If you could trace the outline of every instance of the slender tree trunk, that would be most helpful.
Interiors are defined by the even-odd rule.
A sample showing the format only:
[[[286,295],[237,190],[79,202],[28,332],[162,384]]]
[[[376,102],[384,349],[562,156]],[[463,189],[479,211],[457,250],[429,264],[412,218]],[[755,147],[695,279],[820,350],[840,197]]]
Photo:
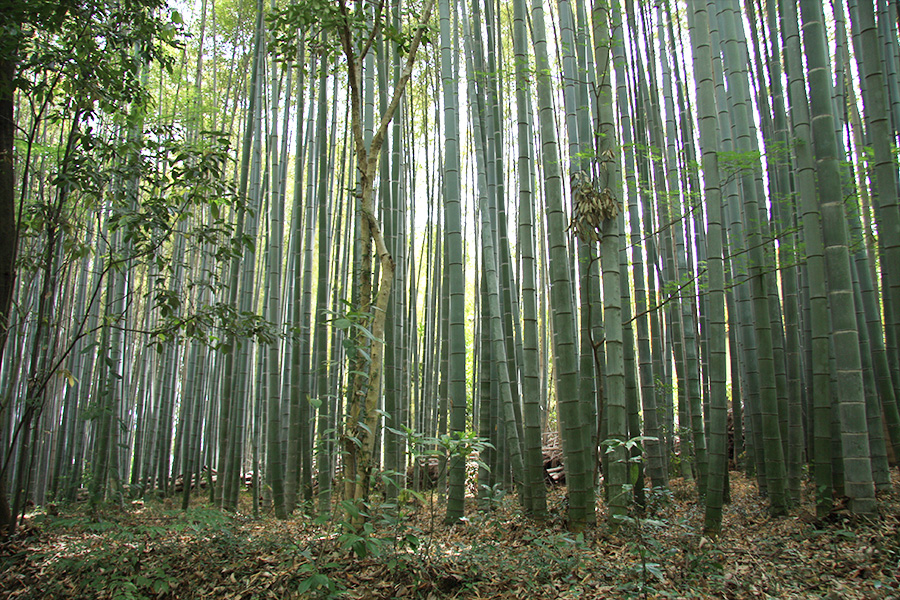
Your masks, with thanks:
[[[710,402],[709,429],[709,474],[706,490],[706,514],[704,528],[708,534],[717,535],[721,529],[724,482],[728,475],[726,450],[727,434],[726,336],[722,224],[722,205],[718,162],[715,96],[709,40],[709,18],[705,0],[691,0],[689,8],[692,12],[693,20],[691,34],[698,102],[701,156],[705,187],[704,192],[708,226],[707,237],[707,261],[709,293]]]
[[[443,183],[446,237],[445,250],[446,287],[441,297],[446,299],[446,308],[442,322],[447,322],[447,335],[442,337],[447,350],[441,354],[447,357],[446,369],[442,368],[441,386],[446,385],[447,393],[440,396],[449,398],[449,434],[464,435],[466,419],[465,360],[465,286],[463,260],[461,189],[459,142],[458,85],[452,57],[451,40],[457,37],[451,35],[451,13],[456,14],[456,0],[440,0],[441,76],[444,104],[445,149]],[[464,516],[465,476],[465,461],[462,456],[451,457],[448,480],[448,502],[445,521],[454,523]],[[437,434],[444,433],[439,427]]]
[[[15,258],[18,244],[17,223],[15,212],[15,119],[14,110],[16,62],[15,53],[11,51],[9,55],[0,58],[0,368],[3,359],[10,321],[10,312],[15,286]],[[0,534],[0,538],[5,537],[6,532],[15,524],[5,487],[6,476],[0,471]]]
[[[812,119],[812,126],[826,266],[826,278],[833,333],[831,337],[835,358],[838,409],[846,494],[850,497],[850,510],[860,515],[875,511],[875,493],[871,468],[855,306],[844,209],[839,176],[838,152],[830,100],[832,95],[831,77],[827,70],[828,65],[824,24],[821,19],[821,0],[800,0],[802,16]]]
[[[531,123],[531,102],[528,81],[529,61],[527,51],[527,35],[525,21],[527,9],[524,0],[514,0],[513,5],[513,45],[515,56],[518,159],[517,163],[519,211],[518,242],[521,254],[523,333],[522,398],[523,399],[525,484],[531,491],[531,514],[539,520],[547,517],[546,491],[543,476],[543,464],[540,405],[540,368],[538,352],[537,294],[534,243],[534,213],[532,183],[532,149],[533,129]]]
[[[858,0],[858,19],[853,19],[855,49],[861,77],[866,125],[874,154],[874,184],[873,195],[878,209],[875,213],[879,231],[878,239],[881,259],[882,293],[885,317],[886,346],[895,392],[900,391],[900,358],[897,346],[900,341],[900,208],[898,204],[898,175],[891,141],[895,140],[889,119],[884,71],[883,48],[879,42],[876,26],[873,0]]]
[[[374,187],[381,150],[390,123],[393,118],[412,72],[413,64],[435,1],[427,2],[419,19],[414,36],[410,43],[406,62],[387,108],[381,116],[381,121],[370,142],[366,142],[362,125],[361,66],[353,40],[347,6],[342,0],[339,9],[345,20],[339,28],[340,41],[346,58],[351,106],[351,127],[354,143],[356,164],[359,176],[358,208],[361,218],[358,239],[361,249],[359,295],[357,305],[358,314],[367,314],[374,309],[369,332],[356,333],[356,344],[361,349],[366,347],[370,335],[375,340],[371,345],[365,374],[359,367],[352,379],[348,396],[348,415],[344,432],[345,484],[344,499],[356,503],[367,498],[379,420],[378,409],[382,383],[385,323],[395,268],[393,259],[385,243],[374,206]],[[372,246],[379,261],[379,283],[373,299],[372,278]],[[359,511],[347,516],[354,528],[362,525]]]
[[[237,481],[240,475],[240,464],[236,458],[238,442],[237,432],[243,431],[243,422],[237,423],[238,416],[244,413],[237,408],[244,400],[238,393],[241,386],[239,367],[245,359],[244,349],[250,340],[239,340],[235,334],[229,334],[226,343],[228,351],[225,356],[224,374],[220,402],[218,478],[218,502],[222,506],[235,511],[237,507]],[[238,191],[239,197],[246,197],[249,182],[250,160],[254,137],[259,135],[256,129],[255,113],[258,109],[259,97],[258,91],[260,52],[263,42],[262,11],[258,9],[250,81],[248,90],[249,98],[241,151]],[[252,260],[253,253],[245,249],[243,257],[235,254],[230,261],[228,270],[229,276],[228,292],[229,306],[238,306],[244,297],[241,286],[244,282],[241,276],[242,260]],[[245,234],[246,212],[240,207],[237,212],[234,233],[237,240]]]
[[[799,191],[809,293],[809,348],[812,379],[811,434],[813,439],[811,450],[817,493],[817,512],[821,516],[830,512],[832,503],[831,443],[830,439],[831,391],[829,359],[830,345],[828,337],[830,326],[825,285],[825,270],[820,218],[816,203],[815,173],[812,152],[812,137],[810,129],[809,106],[803,72],[797,7],[797,3],[783,2],[780,7],[784,14],[782,33],[788,65],[790,102],[795,136],[798,142],[793,144],[797,163],[797,186]]]
[[[752,299],[752,308],[757,344],[757,357],[759,368],[762,451],[765,458],[765,477],[772,515],[782,515],[786,510],[785,484],[786,476],[775,381],[773,338],[767,290],[765,286],[766,260],[763,248],[762,229],[759,220],[759,205],[756,185],[752,172],[746,170],[740,178],[746,228],[746,243],[750,255],[749,270]],[[722,26],[728,83],[732,91],[732,110],[738,150],[743,153],[755,151],[755,144],[750,136],[749,99],[747,76],[743,69],[736,29],[741,23],[733,0],[718,15]]]

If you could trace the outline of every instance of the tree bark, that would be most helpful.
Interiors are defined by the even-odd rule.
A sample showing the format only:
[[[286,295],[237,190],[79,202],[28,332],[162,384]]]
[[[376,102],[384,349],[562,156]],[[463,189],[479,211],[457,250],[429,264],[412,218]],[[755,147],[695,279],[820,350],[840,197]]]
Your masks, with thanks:
[[[395,268],[392,256],[386,245],[374,206],[374,184],[381,152],[388,126],[392,120],[411,75],[416,53],[423,37],[435,0],[429,0],[424,8],[409,48],[407,59],[387,108],[381,116],[381,122],[371,141],[366,143],[362,123],[361,67],[360,62],[378,34],[378,16],[369,41],[361,53],[356,53],[347,6],[342,0],[340,7],[344,20],[339,29],[339,38],[346,58],[351,105],[351,126],[359,175],[358,208],[361,220],[359,239],[362,250],[358,304],[356,308],[359,314],[367,314],[372,310],[372,322],[369,334],[375,339],[371,346],[366,374],[359,367],[353,379],[348,399],[348,418],[343,438],[345,454],[344,499],[356,503],[365,499],[368,494],[368,484],[375,447],[384,350],[383,342],[387,312]],[[372,305],[372,246],[380,263],[379,285]],[[354,527],[362,526],[361,515],[357,512],[347,517]],[[362,348],[369,336],[361,331],[357,333],[357,344]]]
[[[6,342],[15,277],[15,260],[17,245],[17,235],[15,213],[14,138],[15,125],[14,121],[15,63],[13,52],[9,56],[0,59],[0,364],[2,364],[3,350]],[[12,517],[5,488],[5,477],[0,473],[0,531],[5,532],[12,521]]]

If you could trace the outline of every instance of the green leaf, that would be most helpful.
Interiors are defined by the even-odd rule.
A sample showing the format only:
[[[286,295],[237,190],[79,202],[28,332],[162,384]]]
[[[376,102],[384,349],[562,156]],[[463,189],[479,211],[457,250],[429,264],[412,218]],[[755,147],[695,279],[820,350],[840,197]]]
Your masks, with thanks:
[[[375,337],[369,330],[369,329],[359,324],[358,328],[361,333],[366,337],[375,343],[383,343],[383,340]]]
[[[404,489],[404,491],[421,503],[425,504],[426,500],[425,495],[417,491],[410,489]],[[407,535],[412,535],[411,533]]]
[[[361,559],[365,559],[368,555],[368,546],[364,539],[359,539],[353,543],[351,547],[353,552],[357,557]]]
[[[406,432],[393,428],[389,426],[385,425],[385,429],[391,433],[395,435],[404,437],[408,435]],[[389,418],[389,415],[383,411],[379,410],[378,412],[384,416]]]

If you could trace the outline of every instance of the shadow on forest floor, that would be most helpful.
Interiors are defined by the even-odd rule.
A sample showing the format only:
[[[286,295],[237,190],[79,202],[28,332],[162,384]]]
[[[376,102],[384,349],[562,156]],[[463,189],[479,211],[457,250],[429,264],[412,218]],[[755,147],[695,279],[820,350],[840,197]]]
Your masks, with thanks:
[[[560,517],[539,525],[522,517],[513,499],[507,496],[487,515],[467,506],[468,519],[453,527],[439,526],[442,515],[416,503],[402,507],[401,517],[378,516],[361,536],[342,535],[336,526],[321,526],[306,516],[278,522],[271,515],[259,520],[223,513],[200,504],[183,513],[162,502],[135,503],[126,510],[109,509],[93,519],[83,504],[59,508],[56,516],[35,512],[18,537],[0,546],[0,597],[23,599],[52,598],[178,598],[340,598],[357,599],[644,598],[900,598],[900,480],[895,475],[893,492],[882,495],[880,520],[858,524],[840,509],[825,522],[817,520],[808,497],[788,518],[770,519],[752,481],[732,472],[732,503],[726,507],[722,534],[716,542],[700,536],[703,514],[690,484],[674,479],[670,491],[656,498],[657,507],[613,533],[603,524],[577,536],[567,532]],[[563,489],[550,490],[551,514],[561,514],[565,501]],[[600,506],[598,520],[606,518]]]

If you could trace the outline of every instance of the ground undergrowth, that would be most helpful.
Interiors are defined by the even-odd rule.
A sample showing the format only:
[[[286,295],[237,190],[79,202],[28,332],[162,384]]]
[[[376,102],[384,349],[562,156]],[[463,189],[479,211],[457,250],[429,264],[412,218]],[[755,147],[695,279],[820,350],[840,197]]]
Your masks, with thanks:
[[[339,527],[299,515],[286,521],[224,513],[198,502],[184,512],[164,502],[136,502],[126,507],[90,512],[82,503],[33,513],[18,536],[0,546],[0,597],[21,599],[56,598],[90,599],[273,598],[419,599],[589,598],[900,598],[900,497],[896,478],[893,492],[882,494],[878,519],[859,522],[840,510],[826,520],[817,520],[809,500],[793,510],[790,517],[771,519],[751,480],[732,473],[732,502],[726,507],[722,535],[715,541],[701,536],[703,514],[690,483],[675,479],[669,492],[652,497],[649,510],[624,521],[616,533],[603,524],[576,535],[567,531],[561,516],[540,524],[523,517],[512,497],[500,499],[492,510],[482,514],[473,503],[467,509],[467,519],[452,527],[441,526],[442,514],[429,499],[375,514],[360,535],[344,533]],[[550,492],[551,514],[564,514],[565,491],[558,487]],[[604,509],[598,504],[598,521],[605,523]]]

